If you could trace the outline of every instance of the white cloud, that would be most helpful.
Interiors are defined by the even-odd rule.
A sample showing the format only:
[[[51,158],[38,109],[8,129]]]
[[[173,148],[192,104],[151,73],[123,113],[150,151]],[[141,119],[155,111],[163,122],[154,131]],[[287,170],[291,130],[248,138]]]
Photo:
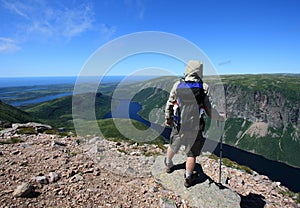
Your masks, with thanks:
[[[27,7],[24,3],[16,1],[10,1],[2,0],[3,7],[11,11],[11,12],[26,18],[30,18],[23,12],[26,11]]]
[[[145,4],[143,0],[124,0],[124,4],[128,7],[129,10],[134,11],[137,15],[139,19],[143,19],[145,11]]]
[[[57,21],[60,22],[61,20],[61,30],[63,35],[67,37],[72,37],[84,32],[92,28],[93,19],[91,17],[91,12],[92,14],[90,7],[87,5],[83,5],[81,9],[76,9],[74,10],[68,9],[60,14],[63,16]]]
[[[43,1],[31,1],[30,3],[26,1],[15,0],[15,1],[2,0],[2,6],[20,18],[19,25],[15,27],[21,29],[20,34],[22,32],[24,35],[31,36],[32,34],[45,36],[49,38],[54,37],[64,37],[69,39],[80,34],[92,29],[93,25],[93,15],[94,15],[90,6],[86,4],[73,4],[76,6],[69,5],[67,6],[63,4],[63,1],[57,3],[51,1],[47,2]]]
[[[9,38],[0,37],[0,53],[13,53],[21,49],[19,46],[17,46],[16,42],[13,40]]]
[[[106,39],[110,39],[111,36],[116,32],[117,28],[115,26],[111,26],[107,24],[101,24],[101,29],[100,27],[101,32],[105,37]]]

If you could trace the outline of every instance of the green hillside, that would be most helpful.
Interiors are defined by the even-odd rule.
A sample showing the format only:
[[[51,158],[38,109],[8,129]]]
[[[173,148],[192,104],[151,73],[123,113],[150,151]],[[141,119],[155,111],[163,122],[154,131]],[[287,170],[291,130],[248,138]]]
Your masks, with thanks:
[[[105,138],[111,138],[115,140],[128,140],[133,142],[142,143],[150,143],[161,144],[165,143],[165,139],[161,136],[157,137],[157,132],[153,131],[155,130],[149,129],[149,134],[145,135],[144,131],[148,129],[149,127],[135,120],[125,119],[101,119],[103,120],[98,120],[98,124],[101,131],[101,132]],[[119,132],[115,125],[115,122],[119,123],[118,124],[118,128],[125,129],[126,131],[128,124],[131,124],[140,131],[137,131],[134,136],[131,132],[126,132],[130,135],[132,135],[130,138],[125,137],[124,135]]]
[[[252,135],[248,133],[251,126],[255,123],[239,118],[229,118],[226,122],[224,138],[226,144],[240,148],[263,156],[272,160],[281,161],[293,166],[300,167],[300,144],[299,140],[294,139],[297,133],[297,129],[290,124],[288,125],[286,129],[278,129],[270,127],[267,128],[268,133],[264,136]]]
[[[140,115],[145,118],[148,118],[148,116],[154,107],[155,108],[160,108],[165,105],[166,101],[166,100],[169,95],[167,91],[159,90],[158,90],[154,88],[148,88],[142,90],[134,96],[133,101],[140,103],[143,107],[143,108],[144,109],[140,110],[139,115]]]
[[[243,89],[247,91],[256,91],[258,90],[262,92],[268,92],[271,90],[280,92],[283,96],[291,101],[299,102],[300,84],[300,76],[297,74],[290,75],[290,74],[284,75],[286,74],[260,74],[256,75],[225,75],[221,77],[222,81],[224,85],[239,86]]]
[[[39,118],[43,122],[53,126],[53,127],[58,128],[62,127],[70,130],[74,129],[73,123],[72,108],[72,96],[68,96],[45,102],[26,108],[26,110],[29,114]],[[104,95],[97,92],[95,101],[96,111],[96,118],[103,118],[103,116],[110,112],[111,98],[110,96]],[[82,112],[88,111],[89,106],[87,106],[88,102],[89,96],[88,94],[82,94],[80,95],[76,95],[80,97],[80,101],[82,101],[82,105],[80,105],[81,109],[78,109]]]
[[[18,123],[24,123],[34,121],[38,121],[37,117],[34,117],[28,113],[21,110],[15,107],[9,105],[1,101],[0,102],[0,120],[3,124]]]

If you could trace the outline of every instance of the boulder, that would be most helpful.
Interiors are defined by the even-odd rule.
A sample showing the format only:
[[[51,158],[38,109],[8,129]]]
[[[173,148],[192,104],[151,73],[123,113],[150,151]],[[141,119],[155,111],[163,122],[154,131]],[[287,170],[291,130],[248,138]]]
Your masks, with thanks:
[[[34,193],[34,188],[30,183],[26,182],[27,183],[23,183],[16,188],[13,193],[13,196],[16,197],[31,197],[35,192]]]
[[[60,174],[59,174],[55,172],[51,172],[46,176],[49,183],[53,183],[59,180],[60,178]]]
[[[25,128],[31,127],[36,129],[35,130],[39,133],[39,132],[43,132],[43,131],[52,129],[53,128],[49,125],[33,122],[29,122],[25,124],[22,124],[18,123],[12,124],[12,128],[14,129]]]
[[[47,180],[46,176],[38,176],[34,177],[31,179],[38,183],[43,184],[48,184],[48,180]]]
[[[199,174],[200,174],[199,179],[196,184],[188,188],[184,186],[184,171],[185,166],[184,164],[186,156],[182,154],[176,154],[173,160],[174,164],[177,164],[174,172],[168,175],[165,170],[164,160],[164,156],[158,156],[156,159],[154,164],[152,165],[151,172],[156,181],[162,185],[166,189],[173,191],[178,195],[184,199],[188,201],[189,205],[197,207],[240,207],[240,203],[241,199],[239,195],[235,192],[215,182],[211,179],[203,172],[200,164],[196,164],[196,168]]]
[[[6,138],[12,136],[18,132],[18,129],[27,128],[33,128],[35,132],[36,133],[40,133],[45,131],[46,130],[52,129],[53,128],[49,125],[38,123],[32,122],[31,122],[24,124],[18,123],[12,124],[12,128],[8,128],[0,131],[0,137]]]

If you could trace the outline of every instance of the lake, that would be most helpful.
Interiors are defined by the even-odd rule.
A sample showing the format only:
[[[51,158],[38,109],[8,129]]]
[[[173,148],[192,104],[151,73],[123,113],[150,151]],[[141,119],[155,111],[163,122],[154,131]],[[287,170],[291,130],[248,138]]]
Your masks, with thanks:
[[[9,103],[13,106],[19,106],[33,104],[44,102],[59,98],[71,95],[73,94],[73,92],[69,92],[67,93],[63,93],[52,95],[41,97],[34,99],[22,101],[20,101]]]

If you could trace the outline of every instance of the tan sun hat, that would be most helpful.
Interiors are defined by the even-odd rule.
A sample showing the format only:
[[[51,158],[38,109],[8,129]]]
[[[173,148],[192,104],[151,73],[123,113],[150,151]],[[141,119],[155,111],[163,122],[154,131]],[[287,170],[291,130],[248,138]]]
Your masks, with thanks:
[[[203,66],[202,62],[201,62],[197,60],[192,60],[188,61],[185,71],[184,76],[185,74],[185,77],[190,75],[194,73],[198,73],[197,74],[201,79],[203,76]]]

